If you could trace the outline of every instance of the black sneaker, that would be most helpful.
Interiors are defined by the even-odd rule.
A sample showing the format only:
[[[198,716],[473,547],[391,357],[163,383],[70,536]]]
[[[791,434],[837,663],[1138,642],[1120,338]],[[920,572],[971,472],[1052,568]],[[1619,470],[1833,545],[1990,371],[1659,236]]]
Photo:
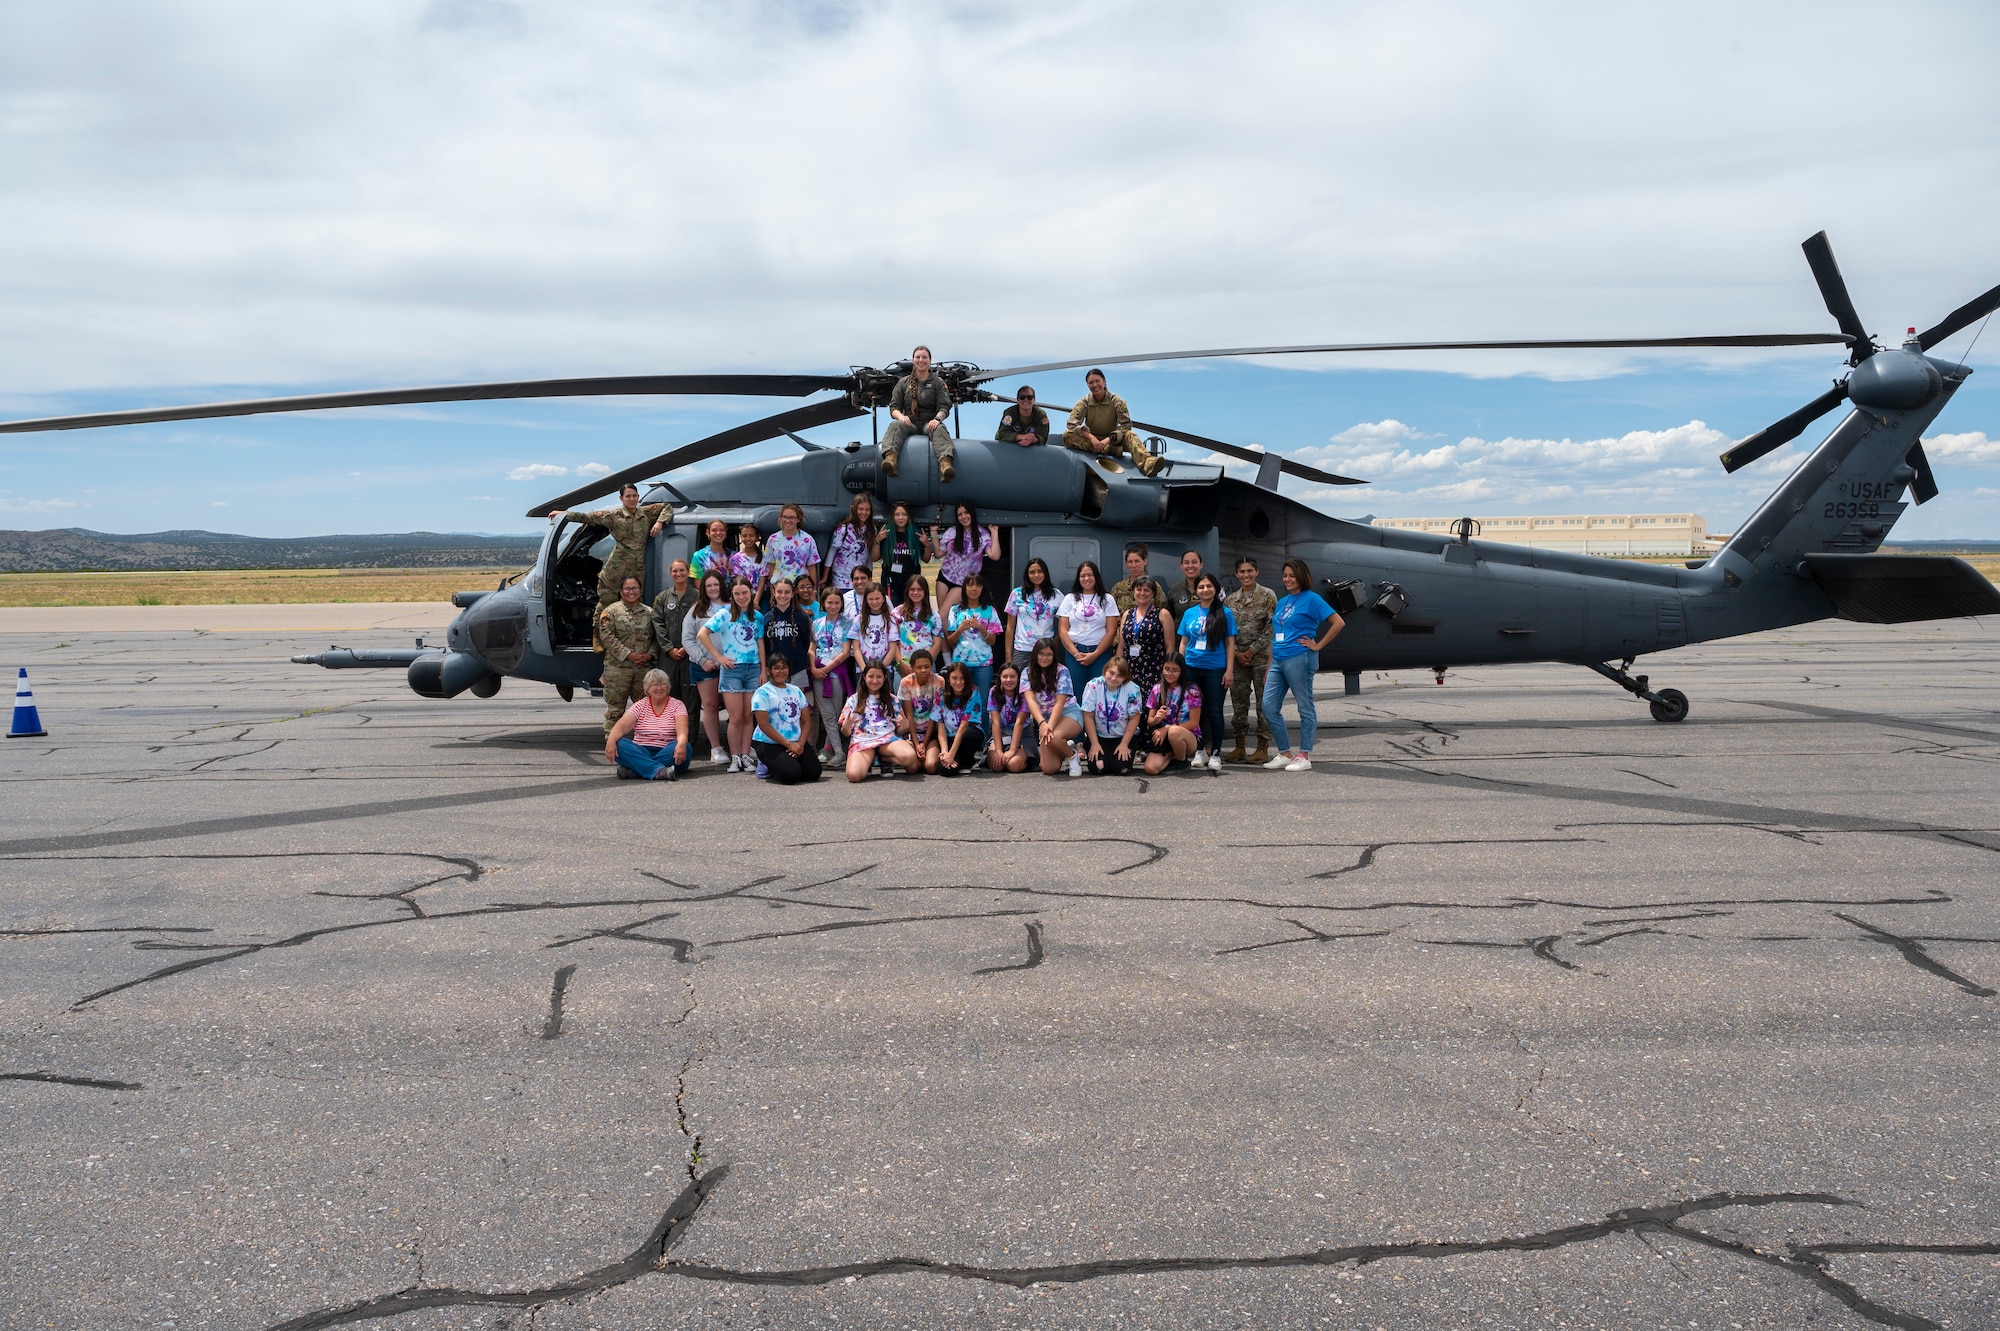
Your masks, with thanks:
[[[636,779],[636,774],[621,764],[616,769],[617,778],[621,780],[627,780]]]

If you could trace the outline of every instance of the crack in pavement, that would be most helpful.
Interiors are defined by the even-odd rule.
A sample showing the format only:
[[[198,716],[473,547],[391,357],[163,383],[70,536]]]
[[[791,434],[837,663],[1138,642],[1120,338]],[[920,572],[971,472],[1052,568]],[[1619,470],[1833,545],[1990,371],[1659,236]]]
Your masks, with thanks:
[[[0,1072],[0,1081],[40,1082],[103,1090],[127,1091],[144,1089],[143,1084],[87,1077],[66,1075],[43,1071],[27,1071],[23,1072]]]
[[[683,1234],[709,1196],[728,1174],[727,1164],[689,1181],[639,1247],[620,1260],[560,1283],[520,1291],[489,1291],[416,1285],[392,1293],[307,1313],[276,1324],[269,1331],[310,1331],[407,1314],[433,1308],[476,1306],[534,1308],[599,1293],[660,1269],[670,1247]]]
[[[694,944],[689,940],[673,937],[662,937],[636,933],[638,929],[665,919],[676,918],[680,911],[666,911],[624,925],[592,931],[546,944],[545,951],[599,938],[618,939],[667,947],[673,950],[675,962],[687,963]]]
[[[1272,910],[1318,910],[1340,912],[1365,912],[1389,909],[1517,910],[1545,904],[1533,898],[1517,898],[1494,902],[1469,902],[1398,900],[1351,904],[1331,904],[1320,902],[1285,902],[1243,897],[1180,896],[1136,893],[1093,892],[1021,886],[994,886],[970,884],[921,884],[882,887],[875,890],[886,893],[949,891],[975,891],[1071,899],[1149,902],[1168,904],[1232,904]]]
[[[755,893],[751,889],[782,881],[791,875],[781,872],[758,878],[737,888],[682,899],[683,904],[689,904],[738,899],[764,901],[781,907],[801,905],[826,909],[872,911],[872,906],[843,903],[802,901],[793,897],[777,896]],[[685,884],[648,870],[637,870],[640,876],[686,891],[703,891],[698,885]],[[838,882],[877,866],[871,865],[839,877],[786,890],[795,893]]]
[[[1038,922],[1029,922],[1024,925],[1027,934],[1028,956],[1024,962],[978,969],[973,974],[984,975],[1031,969],[1041,965],[1045,958],[1042,936],[1042,925]]]
[[[1379,937],[1387,936],[1393,931],[1387,930],[1362,931],[1337,934],[1323,932],[1299,920],[1288,917],[1279,917],[1285,921],[1304,931],[1307,936],[1273,940],[1220,950],[1213,955],[1220,956],[1274,947],[1313,942],[1332,942],[1344,939]]]
[[[271,813],[193,820],[184,823],[116,831],[18,839],[0,843],[0,857],[12,857],[253,831],[260,831],[415,812],[464,807],[578,793],[587,790],[602,791],[606,785],[602,776],[561,781],[549,781],[500,789],[425,796]]]
[[[1168,848],[1160,844],[1129,837],[1112,836],[1100,837],[1061,837],[999,838],[943,837],[919,835],[886,835],[793,844],[791,848],[800,849],[890,841],[939,843],[955,845],[980,844],[1027,845],[1032,846],[1054,844],[1122,844],[1144,849],[1147,853],[1145,858],[1106,872],[1106,876],[1114,876],[1159,862],[1169,856]]]
[[[1874,940],[1896,949],[1910,965],[1947,980],[1973,996],[1988,998],[1996,996],[1996,990],[1976,983],[1940,963],[1916,940],[1896,934],[1839,911],[1833,911],[1833,916],[1861,930]]]
[[[1309,875],[1309,879],[1318,880],[1330,879],[1371,867],[1380,851],[1394,847],[1531,844],[1601,844],[1602,838],[1580,837],[1537,837],[1439,839],[1435,840],[1388,840],[1368,843],[1348,842],[1321,843],[1299,842],[1288,843],[1293,847],[1360,848],[1355,864]],[[1224,843],[1227,848],[1269,849],[1264,843]]]
[[[553,1040],[561,1035],[564,1016],[564,999],[568,984],[577,969],[576,965],[570,964],[557,969],[554,974],[549,1004],[549,1013],[540,1035],[541,1040]]]
[[[917,915],[859,921],[835,921],[797,930],[770,932],[700,944],[708,949],[753,942],[803,936],[827,932],[911,923],[1022,916],[1039,913],[1032,910],[1011,909],[985,912]]]
[[[475,1306],[534,1308],[587,1296],[654,1274],[753,1287],[811,1287],[898,1274],[926,1274],[1020,1288],[1044,1284],[1072,1284],[1112,1277],[1174,1273],[1368,1265],[1396,1260],[1431,1260],[1499,1252],[1541,1253],[1621,1235],[1665,1234],[1794,1275],[1870,1322],[1904,1331],[1937,1331],[1937,1323],[1874,1301],[1830,1271],[1830,1255],[1909,1252],[1983,1256],[2000,1251],[2000,1244],[1793,1243],[1782,1253],[1712,1234],[1684,1222],[1700,1214],[1736,1208],[1805,1205],[1846,1207],[1860,1204],[1834,1194],[1817,1192],[1713,1193],[1676,1202],[1621,1208],[1597,1220],[1500,1238],[1360,1243],[1273,1254],[1119,1258],[1031,1267],[1002,1267],[907,1256],[807,1267],[760,1269],[674,1261],[669,1251],[730,1172],[726,1164],[701,1175],[691,1162],[689,1182],[641,1245],[624,1259],[563,1282],[530,1289],[487,1291],[422,1285],[297,1316],[272,1326],[271,1331],[311,1331],[442,1307]],[[681,1070],[676,1096],[677,1115],[680,1110],[690,1058]],[[699,1142],[681,1116],[680,1125],[699,1159]]]

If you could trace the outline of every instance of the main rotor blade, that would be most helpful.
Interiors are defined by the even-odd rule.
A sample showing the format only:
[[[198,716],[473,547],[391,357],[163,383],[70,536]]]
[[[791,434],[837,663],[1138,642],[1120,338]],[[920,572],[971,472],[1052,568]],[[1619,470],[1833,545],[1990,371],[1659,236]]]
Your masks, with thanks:
[[[1760,431],[1746,438],[1720,455],[1726,472],[1734,472],[1795,438],[1816,420],[1847,399],[1848,383],[1843,379],[1831,389],[1799,409]]]
[[[1919,335],[1919,344],[1926,351],[1967,326],[2000,308],[2000,285],[1955,310],[1936,325]]]
[[[1159,352],[1054,362],[979,372],[969,382],[985,382],[1000,378],[1072,368],[1183,359],[1383,351],[1460,350],[1516,350],[1735,347],[1779,347],[1847,343],[1848,337],[1824,332],[1658,338],[1359,343],[1226,348]]]
[[[1135,429],[1151,432],[1253,463],[1261,463],[1272,454],[1261,452],[1194,434],[1134,420],[1132,424]],[[1283,473],[1321,484],[1340,485],[1366,484],[1368,481],[1332,474],[1278,455],[1281,459],[1279,468]]]
[[[619,491],[623,485],[688,466],[753,444],[817,426],[869,414],[844,396],[807,405],[728,429],[599,478],[529,510],[527,517],[544,518],[551,512]]]
[[[1826,233],[1822,231],[1802,242],[1802,246],[1828,311],[1856,350],[1865,351],[1871,343],[1851,299],[1831,249]]]
[[[647,375],[501,382],[307,395],[0,422],[0,433],[34,432],[342,408],[485,400],[621,395],[642,396],[667,395],[804,396],[827,389],[854,390],[852,376],[715,374],[711,375]]]

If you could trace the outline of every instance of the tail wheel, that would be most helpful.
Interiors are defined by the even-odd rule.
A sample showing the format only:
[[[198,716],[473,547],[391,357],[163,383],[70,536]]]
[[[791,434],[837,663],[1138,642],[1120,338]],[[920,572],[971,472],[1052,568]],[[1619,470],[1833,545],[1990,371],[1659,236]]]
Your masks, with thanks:
[[[1680,690],[1668,688],[1660,690],[1650,704],[1651,715],[1657,722],[1678,722],[1684,719],[1689,711],[1689,700]]]

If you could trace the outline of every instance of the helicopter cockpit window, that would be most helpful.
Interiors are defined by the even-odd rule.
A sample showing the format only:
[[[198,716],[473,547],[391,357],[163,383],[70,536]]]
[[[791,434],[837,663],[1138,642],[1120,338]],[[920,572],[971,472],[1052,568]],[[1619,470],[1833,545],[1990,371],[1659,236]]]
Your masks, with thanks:
[[[552,643],[556,649],[589,647],[593,636],[593,625],[597,604],[597,578],[615,543],[607,529],[568,518],[552,547],[557,553],[550,572],[547,607]]]

